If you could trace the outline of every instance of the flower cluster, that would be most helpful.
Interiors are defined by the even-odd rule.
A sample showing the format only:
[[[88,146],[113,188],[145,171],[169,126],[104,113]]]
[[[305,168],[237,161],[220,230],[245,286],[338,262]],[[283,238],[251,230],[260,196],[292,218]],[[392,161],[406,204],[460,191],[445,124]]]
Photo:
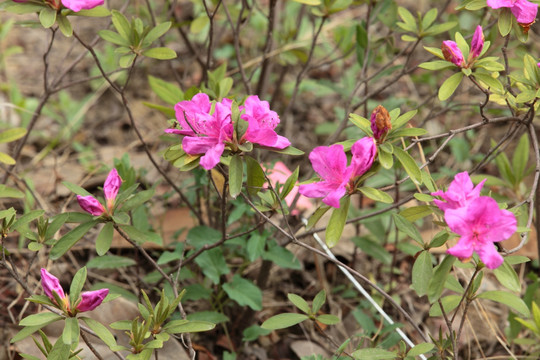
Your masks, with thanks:
[[[316,147],[310,154],[309,158],[316,173],[321,177],[322,181],[313,183],[300,185],[299,190],[300,194],[313,198],[322,198],[323,203],[336,208],[340,208],[340,199],[348,193],[351,194],[356,190],[356,180],[370,168],[375,158],[377,150],[374,138],[366,137],[355,142],[351,149],[352,155],[351,163],[347,167],[347,157],[341,144],[335,144],[327,147],[323,146]]]
[[[246,100],[244,105],[238,108],[244,113],[239,117],[247,123],[247,131],[241,136],[234,134],[234,126],[231,114],[232,100],[226,98],[219,102],[211,103],[207,94],[201,93],[194,95],[192,100],[179,102],[175,107],[176,116],[180,129],[167,129],[165,132],[183,135],[182,146],[186,154],[195,155],[205,154],[200,159],[200,165],[208,171],[218,164],[226,146],[233,149],[238,145],[248,142],[264,147],[279,149],[284,149],[290,145],[290,141],[284,137],[277,134],[274,130],[280,121],[278,114],[271,110],[267,101],[262,101],[256,96],[249,96]]]
[[[49,273],[46,269],[42,268],[41,271],[41,282],[44,293],[48,297],[62,310],[71,316],[75,315],[79,312],[84,312],[93,310],[103,302],[109,291],[108,289],[101,289],[99,290],[82,292],[74,310],[70,308],[70,303],[69,296],[65,294],[59,282],[59,279]],[[61,303],[57,303],[57,298],[61,299]]]
[[[444,213],[444,217],[450,229],[461,237],[456,245],[447,250],[448,254],[455,256],[462,260],[470,259],[474,250],[486,266],[491,269],[495,269],[503,263],[503,258],[497,251],[494,243],[507,239],[517,230],[517,222],[513,213],[507,210],[500,209],[496,201],[490,197],[479,195],[485,180],[474,187],[472,182],[467,172],[458,173],[446,192],[440,191],[432,193],[433,196],[440,196],[444,201],[436,199],[435,203]]]
[[[95,216],[99,216],[105,214],[111,215],[114,208],[116,197],[122,182],[122,180],[118,174],[117,170],[114,167],[109,173],[103,187],[106,203],[106,208],[94,197],[90,195],[86,196],[77,195],[77,201],[83,210]]]
[[[487,0],[487,5],[494,9],[505,8],[509,8],[512,13],[515,17],[519,25],[523,27],[526,32],[527,32],[530,26],[535,22],[538,10],[538,5],[526,0]]]
[[[484,37],[482,28],[479,24],[476,29],[471,42],[471,46],[469,54],[467,61],[465,61],[463,54],[456,42],[449,40],[443,41],[441,48],[444,58],[448,61],[461,68],[469,68],[482,52],[484,44]]]
[[[61,0],[61,4],[56,0],[46,0],[44,1],[55,9],[59,10],[62,4],[66,8],[71,10],[75,12],[78,12],[83,9],[88,10],[104,4],[104,0]],[[28,0],[12,0],[19,3],[23,3],[28,2]]]

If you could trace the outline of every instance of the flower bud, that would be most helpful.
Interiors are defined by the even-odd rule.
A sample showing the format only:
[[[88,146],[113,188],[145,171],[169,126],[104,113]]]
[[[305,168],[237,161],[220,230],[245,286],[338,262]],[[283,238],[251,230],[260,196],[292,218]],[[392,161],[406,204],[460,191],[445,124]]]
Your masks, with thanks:
[[[77,200],[81,208],[92,215],[97,216],[101,215],[105,212],[105,208],[103,206],[97,199],[90,195],[86,196],[77,195]]]
[[[107,295],[110,289],[99,289],[101,290],[88,291],[81,293],[81,302],[77,305],[76,309],[81,312],[89,311],[93,310],[102,303],[104,299]]]
[[[377,141],[381,140],[382,141],[385,137],[388,132],[392,127],[390,120],[390,117],[388,112],[382,105],[378,105],[373,111],[371,115],[371,128],[373,132],[374,137]]]
[[[459,67],[464,67],[465,63],[463,55],[461,51],[457,45],[454,41],[447,40],[443,42],[441,48],[444,58],[448,61]]]
[[[479,24],[476,29],[472,39],[471,46],[470,54],[469,56],[471,60],[477,58],[481,54],[484,44],[484,37],[483,33],[482,28]]]
[[[54,301],[56,299],[53,295],[53,290],[61,298],[65,298],[65,295],[63,289],[60,284],[58,278],[49,273],[45,268],[41,268],[41,282],[43,290],[45,294],[49,298]]]
[[[108,176],[104,184],[104,188],[103,188],[106,200],[113,200],[115,199],[117,195],[122,182],[122,180],[118,174],[117,169],[113,168],[108,175]]]

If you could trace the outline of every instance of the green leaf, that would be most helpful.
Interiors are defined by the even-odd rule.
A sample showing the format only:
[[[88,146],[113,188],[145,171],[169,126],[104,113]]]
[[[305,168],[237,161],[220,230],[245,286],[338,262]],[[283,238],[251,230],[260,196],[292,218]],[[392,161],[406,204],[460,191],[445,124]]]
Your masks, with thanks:
[[[301,297],[295,294],[291,293],[288,294],[288,299],[299,309],[305,313],[308,314],[311,312],[308,303]]]
[[[298,180],[299,171],[299,167],[297,167],[293,173],[288,177],[279,195],[281,200],[284,200],[289,193],[293,190]]]
[[[114,26],[116,30],[122,38],[124,38],[131,46],[131,40],[130,42],[131,34],[131,26],[130,24],[124,15],[118,11],[114,10],[111,11],[112,21]]]
[[[0,198],[23,198],[25,197],[24,193],[16,189],[9,187],[5,186],[7,185],[0,184]]]
[[[117,345],[114,335],[101,323],[93,319],[86,317],[79,318],[92,330],[96,333],[96,334],[109,348],[114,349]]]
[[[435,345],[431,343],[422,343],[415,345],[407,354],[407,356],[418,356],[421,354],[427,353],[433,349]]]
[[[171,334],[200,332],[212,330],[215,326],[215,324],[205,321],[199,321],[179,320],[175,320],[168,323],[164,326],[164,331]]]
[[[221,248],[214,248],[203,253],[196,258],[195,261],[202,270],[205,276],[209,278],[214,284],[220,284],[220,276],[228,274],[230,271],[224,258],[223,253]]]
[[[143,244],[145,242],[150,242],[158,244],[162,244],[163,241],[160,235],[154,232],[148,231],[142,231],[133,226],[129,225],[118,225],[129,237],[132,240],[139,244]]]
[[[350,201],[350,196],[346,196],[341,199],[340,204],[340,208],[333,210],[330,220],[325,233],[326,239],[326,243],[330,248],[336,245],[340,238],[346,223]]]
[[[392,216],[397,228],[419,244],[420,246],[424,247],[424,242],[419,231],[416,226],[415,226],[403,216],[399,214],[394,213]]]
[[[160,24],[150,30],[144,39],[145,43],[150,44],[166,33],[170,28],[172,24],[170,21],[168,21]]]
[[[422,29],[425,30],[431,26],[435,20],[437,16],[438,12],[437,8],[433,8],[428,11],[427,11],[422,20]]]
[[[221,313],[214,311],[198,311],[200,312],[191,313],[187,315],[187,320],[192,321],[204,321],[217,324],[221,323],[225,323],[230,321],[229,317]],[[213,292],[210,290],[208,291],[211,293]],[[207,298],[210,299],[211,295]]]
[[[59,15],[56,20],[59,28],[63,34],[63,35],[67,37],[71,37],[73,34],[73,28],[71,24],[71,23],[67,17],[62,15]]]
[[[209,20],[208,16],[205,14],[199,16],[192,21],[190,25],[190,32],[194,34],[197,34],[201,32],[206,28],[210,21]]]
[[[310,318],[306,314],[289,313],[282,313],[284,314],[279,314],[272,317],[263,322],[260,328],[271,330],[281,329],[291,327]]]
[[[22,228],[27,224],[43,215],[46,212],[43,210],[32,210],[19,218],[12,224],[11,228],[18,231],[23,229]]]
[[[101,230],[96,240],[96,251],[99,256],[105,255],[110,248],[112,242],[114,229],[112,222],[107,222]]]
[[[488,291],[478,295],[477,298],[486,299],[501,303],[506,305],[510,307],[526,317],[530,317],[530,312],[527,306],[523,300],[518,296],[508,292],[502,291]]]
[[[253,158],[249,156],[245,156],[246,163],[247,169],[247,190],[250,195],[254,195],[261,190],[262,187],[266,180],[264,175],[264,171],[258,161]]]
[[[405,125],[417,114],[418,110],[411,110],[413,111],[408,111],[408,112],[401,115],[394,119],[393,120],[393,117],[391,122],[394,130],[398,129],[403,126]]]
[[[500,81],[487,74],[483,74],[475,72],[473,75],[474,77],[475,78],[486,85],[487,85],[487,88],[492,90],[503,91],[504,87]]]
[[[180,88],[176,85],[153,76],[149,75],[148,78],[149,84],[151,88],[158,97],[167,103],[173,105],[184,99],[184,94]]]
[[[45,7],[40,11],[39,16],[39,18],[40,22],[44,28],[50,28],[55,23],[56,19],[57,11],[49,7]]]
[[[73,246],[93,227],[99,222],[97,220],[93,220],[88,222],[80,224],[75,228],[67,233],[63,236],[55,243],[51,249],[49,256],[51,260],[56,260],[66,253],[69,249]]]
[[[79,298],[82,290],[86,281],[87,275],[87,267],[83,267],[77,271],[72,280],[69,293],[70,297],[70,302],[71,308],[75,308],[75,305]]]
[[[500,33],[503,37],[507,36],[510,32],[512,28],[513,16],[509,8],[502,8],[500,11],[498,19],[498,28]]]
[[[177,55],[175,51],[169,48],[165,47],[154,47],[156,48],[151,48],[142,52],[142,55],[148,57],[157,59],[162,60],[166,60],[173,59],[177,57]]]
[[[415,160],[405,151],[398,147],[394,146],[394,154],[405,170],[413,182],[417,184],[422,184],[422,177],[420,169],[417,164]]]
[[[324,206],[319,207],[310,217],[306,226],[306,231],[307,231],[314,227],[317,223],[322,217],[331,207],[330,206],[322,205]]]
[[[402,7],[398,7],[398,13],[401,18],[404,22],[406,26],[401,28],[408,31],[415,32],[417,31],[417,23],[416,19],[406,8]]]
[[[334,325],[340,322],[341,321],[340,318],[334,315],[328,314],[324,314],[316,317],[316,320],[326,325]]]
[[[441,24],[437,24],[432,26],[428,30],[424,32],[424,36],[432,36],[440,34],[449,30],[455,27],[458,23],[457,21],[453,21],[449,22],[446,22]]]
[[[440,48],[428,47],[424,46],[424,49],[429,52],[433,55],[440,58],[441,59],[446,61],[443,54],[441,49]]]
[[[495,269],[493,272],[497,279],[503,286],[512,291],[517,293],[521,293],[521,283],[519,278],[516,272],[509,263],[505,260],[502,265]]]
[[[373,360],[394,359],[397,357],[397,353],[378,348],[364,348],[366,349],[361,349],[353,352],[352,355],[355,360]]]
[[[99,36],[106,41],[114,44],[122,46],[129,47],[130,45],[129,41],[116,32],[109,30],[100,30],[98,33]]]
[[[9,129],[2,132],[0,132],[0,143],[6,143],[14,141],[21,138],[26,135],[27,131],[25,128],[11,128],[13,129]]]
[[[143,204],[144,203],[151,199],[154,194],[155,190],[156,189],[152,188],[150,189],[141,191],[131,197],[126,201],[122,204],[122,211],[126,212],[137,208]]]
[[[392,153],[386,151],[385,150],[382,145],[387,145],[385,144],[381,144],[380,148],[379,146],[378,157],[379,163],[386,169],[391,169],[393,165],[393,158]],[[391,146],[390,146],[392,150],[393,153],[393,150]]]
[[[420,128],[401,128],[403,129],[398,129],[389,133],[387,139],[389,140],[394,138],[403,137],[416,137],[421,136],[427,134],[427,130]]]
[[[447,278],[449,274],[456,259],[455,257],[450,255],[446,255],[444,259],[435,269],[432,277],[429,283],[428,289],[428,293],[427,293],[430,303],[433,303],[439,299],[442,293]]]
[[[0,162],[9,165],[14,165],[16,162],[16,160],[12,158],[12,157],[5,153],[1,152],[0,153]]]
[[[321,4],[321,0],[292,0],[294,1],[298,3],[299,3],[312,6],[317,6]]]
[[[227,283],[223,285],[223,289],[232,300],[236,301],[239,305],[244,306],[248,306],[252,309],[256,311],[262,310],[262,293],[260,289],[250,281],[241,277],[239,274],[235,274],[232,279],[232,281]]]
[[[406,219],[411,222],[413,222],[427,216],[433,214],[433,208],[427,205],[419,205],[421,206],[416,206],[404,209],[404,210],[399,213],[402,216]]]
[[[67,181],[63,181],[62,184],[72,192],[78,195],[84,196],[93,195],[81,187],[77,185]]]
[[[106,269],[112,269],[131,266],[137,264],[133,259],[115,255],[103,255],[105,256],[96,257],[92,258],[87,264],[87,268]]]
[[[350,114],[349,115],[349,120],[356,126],[362,130],[365,134],[369,136],[373,136],[373,133],[371,129],[371,121],[359,115],[352,113]]]
[[[50,324],[50,323],[64,319],[64,317],[60,315],[54,313],[48,312],[33,314],[26,317],[20,321],[19,326],[30,326],[32,327],[37,326],[41,327]]]
[[[460,302],[463,295],[449,295],[441,298],[441,302],[445,313],[448,314],[458,307]],[[433,317],[442,316],[442,310],[439,303],[435,302],[432,306],[428,314]]]
[[[128,54],[121,57],[120,57],[119,61],[119,65],[123,68],[129,68],[133,63],[136,57],[136,55],[134,54]]]
[[[529,141],[528,134],[524,133],[520,139],[518,144],[514,152],[512,159],[513,169],[517,179],[518,184],[522,180],[525,175],[527,165],[529,158],[529,150],[530,146]]]
[[[269,260],[273,262],[278,266],[283,268],[294,269],[298,270],[302,268],[302,264],[299,261],[294,255],[294,254],[287,249],[283,247],[275,245],[261,256],[265,260]]]
[[[64,344],[71,344],[78,343],[80,332],[78,321],[78,319],[74,317],[68,317],[65,321],[64,329],[62,335],[62,340]]]
[[[266,329],[262,329],[260,326],[256,325],[252,325],[244,330],[242,334],[243,334],[242,342],[254,341],[257,340],[260,336],[264,336],[270,334],[271,330]]]
[[[292,146],[288,146],[287,148],[281,150],[273,149],[268,149],[274,152],[286,155],[297,156],[303,155],[304,153],[304,152]]]
[[[433,267],[432,263],[431,254],[427,251],[422,251],[416,259],[412,271],[412,287],[420,297],[427,294],[429,283],[433,274]]]
[[[111,15],[111,13],[108,9],[103,6],[97,6],[91,9],[83,9],[71,15],[83,16],[88,17],[106,17]]]
[[[242,160],[239,155],[233,155],[230,162],[229,167],[229,192],[232,198],[236,198],[240,193],[242,189],[243,173],[243,164]]]
[[[455,91],[460,84],[462,80],[464,75],[462,72],[459,72],[454,74],[445,80],[439,89],[438,96],[439,100],[442,101],[447,100]]]
[[[312,308],[312,312],[315,314],[319,312],[319,311],[326,301],[326,293],[324,289],[317,293],[313,301]]]
[[[442,70],[455,67],[456,66],[452,63],[444,60],[434,60],[436,61],[425,62],[418,65],[421,68],[428,70]]]
[[[390,204],[394,202],[394,199],[388,194],[384,192],[374,188],[368,187],[359,187],[358,190],[364,194],[367,197],[373,200],[384,203]]]

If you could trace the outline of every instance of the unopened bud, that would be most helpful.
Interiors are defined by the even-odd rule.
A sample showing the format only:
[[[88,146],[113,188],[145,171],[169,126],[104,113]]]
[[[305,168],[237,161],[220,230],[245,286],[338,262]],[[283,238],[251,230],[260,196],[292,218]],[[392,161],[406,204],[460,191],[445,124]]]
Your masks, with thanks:
[[[441,48],[444,58],[448,61],[459,67],[464,67],[465,63],[463,55],[461,51],[457,45],[454,41],[447,40],[443,42]]]
[[[371,128],[373,132],[373,135],[376,140],[380,140],[384,138],[388,132],[392,127],[390,120],[390,116],[388,112],[382,105],[378,105],[373,111],[371,115]]]

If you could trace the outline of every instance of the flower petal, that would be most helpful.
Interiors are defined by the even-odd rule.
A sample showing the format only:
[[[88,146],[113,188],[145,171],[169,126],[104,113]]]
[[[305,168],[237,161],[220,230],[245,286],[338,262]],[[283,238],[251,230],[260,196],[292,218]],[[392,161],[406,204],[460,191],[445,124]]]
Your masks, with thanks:
[[[473,243],[472,239],[468,236],[462,236],[456,245],[447,250],[447,253],[456,257],[460,259],[467,259],[472,257],[473,251]]]
[[[200,164],[204,169],[209,170],[210,170],[216,166],[220,161],[220,159],[225,147],[224,144],[220,143],[221,144],[217,144],[211,148],[206,151],[206,154],[200,158]]]
[[[526,0],[517,0],[511,8],[511,11],[516,18],[517,22],[521,24],[530,24],[535,22],[538,10],[538,5],[530,2]]]
[[[49,273],[45,268],[41,268],[41,281],[42,287],[46,296],[53,300],[55,300],[53,295],[53,291],[57,293],[60,298],[65,298],[65,295],[63,289],[60,284],[58,278]]]
[[[77,12],[83,9],[91,9],[104,3],[104,0],[61,0],[63,6],[74,11],[75,12]]]
[[[512,7],[514,4],[515,0],[487,0],[487,5],[492,8],[495,9],[497,9],[503,7]]]
[[[494,244],[492,243],[488,243],[481,247],[476,249],[476,251],[484,264],[490,269],[494,269],[498,267],[502,264],[504,260],[502,256],[498,253]]]
[[[330,146],[321,146],[317,147],[310,153],[309,158],[316,173],[320,175],[322,179],[341,183],[347,167],[347,160],[342,144],[335,144]]]
[[[459,67],[464,67],[465,63],[463,55],[458,45],[453,41],[447,40],[443,42],[441,48],[444,58],[448,61]]]
[[[484,45],[484,37],[482,29],[483,28],[479,25],[478,25],[473,36],[471,43],[471,48],[470,55],[473,59],[478,57],[481,53]]]
[[[351,164],[352,172],[351,177],[355,178],[363,175],[366,171],[370,169],[374,161],[377,151],[376,143],[374,139],[370,137],[364,137],[354,143],[351,149],[352,156]]]
[[[471,217],[466,206],[454,209],[447,209],[445,212],[445,218],[446,222],[452,231],[459,235],[464,236],[471,234],[473,232],[472,228]]]
[[[93,310],[103,302],[109,291],[109,289],[99,289],[101,290],[88,291],[81,293],[81,298],[82,298],[81,302],[77,305],[77,309],[81,312],[89,311]]]

